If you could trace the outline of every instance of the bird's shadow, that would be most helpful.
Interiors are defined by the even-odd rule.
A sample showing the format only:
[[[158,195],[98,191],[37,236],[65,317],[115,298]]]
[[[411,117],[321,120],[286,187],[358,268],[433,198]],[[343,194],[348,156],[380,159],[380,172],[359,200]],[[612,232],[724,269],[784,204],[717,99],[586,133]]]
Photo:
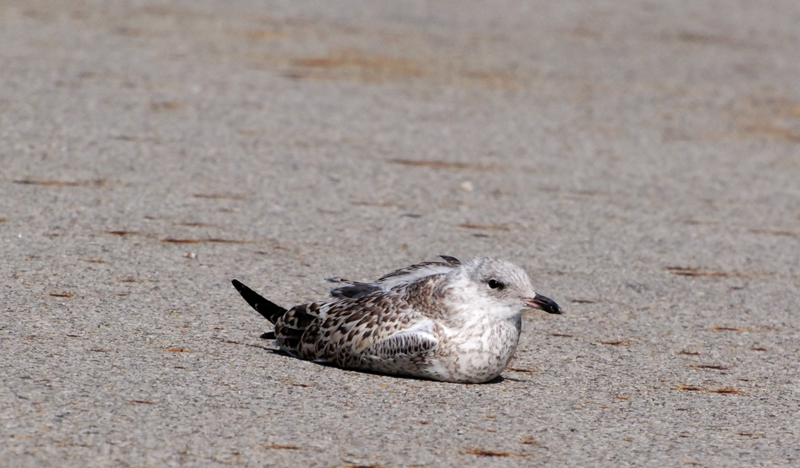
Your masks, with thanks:
[[[431,382],[432,380],[414,376],[387,374],[364,369],[344,368],[337,366],[332,363],[320,361],[310,361],[315,364],[326,367],[349,371],[353,371],[366,374],[377,375],[398,379],[409,380],[407,379]],[[285,356],[293,359],[304,360],[279,348],[271,348],[259,345],[247,345],[249,346],[262,349],[276,355]],[[479,385],[490,385],[502,383],[506,380],[514,382],[525,382],[527,381],[511,378],[505,378],[501,375]],[[274,340],[274,332],[266,332],[260,336],[261,339],[268,340]],[[449,382],[441,382],[444,383],[451,383]]]

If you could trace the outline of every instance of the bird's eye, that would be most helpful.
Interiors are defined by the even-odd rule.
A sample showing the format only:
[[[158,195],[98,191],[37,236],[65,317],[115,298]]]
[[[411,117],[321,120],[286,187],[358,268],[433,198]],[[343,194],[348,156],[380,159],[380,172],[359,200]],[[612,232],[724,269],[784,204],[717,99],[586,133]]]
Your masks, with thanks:
[[[504,284],[494,279],[490,279],[488,283],[488,286],[492,289],[502,289],[504,288]]]

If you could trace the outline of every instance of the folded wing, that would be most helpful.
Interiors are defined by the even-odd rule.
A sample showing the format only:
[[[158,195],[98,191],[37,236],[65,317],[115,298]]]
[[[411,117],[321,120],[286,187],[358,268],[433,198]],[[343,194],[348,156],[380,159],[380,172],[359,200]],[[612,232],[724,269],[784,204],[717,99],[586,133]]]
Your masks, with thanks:
[[[462,264],[459,260],[451,256],[439,255],[443,261],[437,262],[424,262],[393,271],[381,277],[373,283],[357,282],[336,277],[326,278],[327,281],[344,285],[330,290],[330,296],[341,299],[362,297],[380,291],[386,292],[397,286],[407,285],[429,276],[447,273]]]
[[[392,361],[397,367],[416,357],[435,350],[438,345],[433,321],[418,311],[404,299],[403,295],[394,291],[374,293],[359,297],[344,299],[324,304],[312,303],[298,306],[291,309],[276,323],[275,334],[279,343],[284,350],[299,357],[319,362],[326,362],[342,367],[381,370],[383,361]]]
[[[439,343],[435,336],[429,332],[421,331],[405,331],[396,333],[374,344],[369,348],[369,354],[381,359],[386,359],[409,358],[421,355],[435,350]]]

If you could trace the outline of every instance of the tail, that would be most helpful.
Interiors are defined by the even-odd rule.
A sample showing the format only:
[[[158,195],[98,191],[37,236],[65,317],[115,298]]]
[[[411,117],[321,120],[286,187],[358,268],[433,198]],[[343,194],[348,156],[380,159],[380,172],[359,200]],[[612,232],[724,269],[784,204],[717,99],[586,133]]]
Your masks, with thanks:
[[[262,297],[251,289],[235,279],[231,281],[233,285],[249,305],[265,318],[273,324],[288,311],[287,310]]]

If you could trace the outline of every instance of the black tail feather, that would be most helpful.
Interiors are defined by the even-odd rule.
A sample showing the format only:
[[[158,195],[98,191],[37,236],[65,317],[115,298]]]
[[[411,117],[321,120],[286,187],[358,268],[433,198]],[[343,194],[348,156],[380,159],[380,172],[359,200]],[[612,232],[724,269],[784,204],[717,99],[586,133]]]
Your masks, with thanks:
[[[287,312],[287,310],[275,304],[261,296],[245,285],[235,279],[231,281],[233,285],[248,304],[256,310],[256,311],[273,324],[275,324],[277,320]]]

